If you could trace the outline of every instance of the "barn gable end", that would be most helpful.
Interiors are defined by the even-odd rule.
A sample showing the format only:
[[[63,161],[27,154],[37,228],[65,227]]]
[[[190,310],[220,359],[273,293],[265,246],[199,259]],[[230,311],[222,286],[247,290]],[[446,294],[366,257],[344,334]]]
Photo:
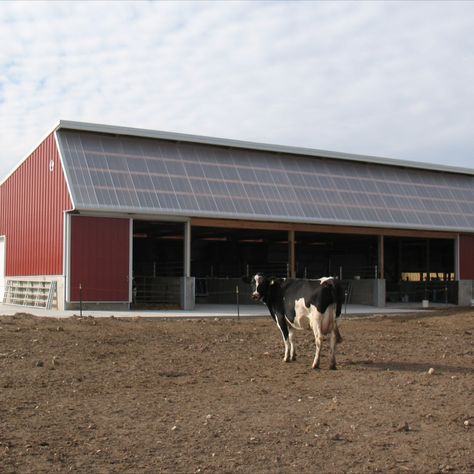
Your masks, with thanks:
[[[11,277],[41,275],[63,275],[64,236],[64,212],[72,209],[72,205],[58,152],[54,133],[51,133],[0,186],[0,235],[6,236],[6,256],[5,277]]]

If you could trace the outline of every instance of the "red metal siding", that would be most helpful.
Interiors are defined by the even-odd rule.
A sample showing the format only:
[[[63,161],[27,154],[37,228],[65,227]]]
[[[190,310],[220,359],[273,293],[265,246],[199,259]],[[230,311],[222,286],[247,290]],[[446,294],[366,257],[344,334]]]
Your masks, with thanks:
[[[130,228],[128,219],[89,217],[79,216],[71,216],[71,249],[70,270],[71,278],[70,297],[71,301],[79,301],[79,285],[82,285],[82,300],[97,302],[129,302],[129,256]]]
[[[460,238],[459,252],[460,258],[460,280],[474,280],[474,236],[470,235],[461,235]]]
[[[6,264],[6,276],[55,275],[63,275],[63,243],[64,211],[72,209],[72,205],[55,141],[53,132],[38,147],[0,187],[0,235],[7,235]],[[50,171],[50,161],[54,163],[53,171]]]

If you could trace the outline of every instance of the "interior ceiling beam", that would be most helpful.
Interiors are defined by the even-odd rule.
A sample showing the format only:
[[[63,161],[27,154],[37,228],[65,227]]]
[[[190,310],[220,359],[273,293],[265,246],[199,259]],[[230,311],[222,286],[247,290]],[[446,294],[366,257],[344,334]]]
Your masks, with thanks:
[[[338,234],[385,236],[405,237],[451,239],[457,238],[458,233],[450,232],[421,230],[381,228],[373,227],[360,227],[329,225],[315,224],[305,224],[261,221],[243,220],[200,218],[191,218],[191,225],[194,227],[208,227],[234,229],[253,229],[262,230],[287,231]]]

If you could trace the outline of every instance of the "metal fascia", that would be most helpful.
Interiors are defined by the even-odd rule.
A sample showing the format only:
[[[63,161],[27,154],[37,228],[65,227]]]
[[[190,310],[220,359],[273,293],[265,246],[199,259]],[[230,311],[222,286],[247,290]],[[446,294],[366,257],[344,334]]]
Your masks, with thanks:
[[[71,213],[65,211],[64,216],[65,216],[64,235],[64,250],[63,254],[64,262],[64,297],[65,299],[64,304],[70,301],[70,297],[71,263]]]
[[[78,210],[81,214],[95,214],[104,215],[105,212],[111,217],[114,215],[123,215],[137,219],[142,219],[146,216],[152,216],[156,220],[165,220],[183,221],[193,217],[215,219],[231,219],[286,223],[299,224],[332,225],[362,227],[371,227],[392,229],[413,230],[438,231],[443,232],[459,232],[474,233],[474,228],[447,227],[443,228],[434,225],[416,226],[408,224],[398,224],[390,223],[345,221],[332,219],[311,219],[299,217],[293,219],[283,216],[272,216],[256,214],[242,214],[237,216],[229,213],[202,213],[198,211],[189,211],[175,210],[157,211],[156,209],[140,208],[131,208],[115,209],[105,207],[101,208],[81,206]]]

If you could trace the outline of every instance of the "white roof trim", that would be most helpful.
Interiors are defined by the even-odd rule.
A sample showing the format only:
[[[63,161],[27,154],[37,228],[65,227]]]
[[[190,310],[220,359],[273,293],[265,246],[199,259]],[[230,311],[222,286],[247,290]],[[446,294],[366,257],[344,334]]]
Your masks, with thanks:
[[[240,148],[278,153],[292,154],[360,162],[419,169],[433,171],[447,172],[474,176],[474,169],[405,160],[401,160],[389,158],[316,149],[252,142],[171,132],[153,130],[92,123],[60,120],[55,129],[67,129],[92,132],[160,139],[166,140],[196,143],[235,148]]]

